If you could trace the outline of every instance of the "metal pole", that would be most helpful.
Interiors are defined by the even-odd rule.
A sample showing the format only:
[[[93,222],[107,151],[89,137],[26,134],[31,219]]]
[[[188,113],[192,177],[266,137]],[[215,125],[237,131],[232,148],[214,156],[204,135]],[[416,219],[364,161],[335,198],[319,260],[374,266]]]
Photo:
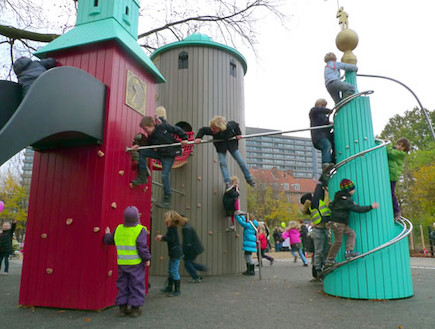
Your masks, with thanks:
[[[428,124],[429,128],[429,129],[434,140],[435,142],[435,134],[430,118],[427,113],[425,109],[417,96],[408,86],[401,82],[395,79],[389,77],[377,75],[376,75],[357,74],[357,76],[366,77],[380,78],[390,80],[399,84],[406,88],[413,95],[417,101],[420,107],[420,109],[423,113]]]
[[[328,128],[332,128],[334,126],[333,125],[327,125],[315,127],[300,129],[284,131],[276,131],[260,133],[246,135],[242,135],[241,139],[256,137],[275,135],[279,135],[281,134],[299,132],[311,130],[315,130]],[[137,150],[150,149],[163,148],[168,147],[179,146],[183,145],[179,142],[175,143],[167,144],[140,146]],[[209,143],[215,143],[225,141],[221,139],[219,140],[208,139],[210,140],[201,140],[200,144]],[[132,148],[126,146],[126,152],[132,151]],[[195,141],[188,141],[187,145],[195,144]],[[227,140],[233,140],[237,138],[235,136]]]

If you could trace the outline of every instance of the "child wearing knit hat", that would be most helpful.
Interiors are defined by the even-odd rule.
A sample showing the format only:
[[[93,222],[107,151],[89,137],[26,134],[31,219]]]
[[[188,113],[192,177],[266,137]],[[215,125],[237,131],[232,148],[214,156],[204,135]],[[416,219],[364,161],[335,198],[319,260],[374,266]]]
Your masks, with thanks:
[[[124,210],[124,223],[117,226],[113,233],[110,232],[110,228],[106,227],[104,239],[104,243],[112,245],[116,245],[117,251],[118,275],[117,282],[118,294],[114,303],[119,306],[119,316],[125,316],[129,314],[133,317],[141,315],[145,297],[145,267],[150,266],[151,256],[147,244],[147,233],[146,228],[140,224],[138,207],[130,206]],[[129,304],[132,310],[127,309]]]
[[[370,211],[370,210],[379,208],[379,204],[377,202],[373,202],[371,206],[359,206],[353,201],[352,196],[355,192],[355,185],[350,179],[343,179],[340,183],[340,190],[335,194],[333,202],[328,205],[331,211],[330,221],[327,225],[327,227],[332,229],[334,234],[334,242],[331,247],[328,254],[325,266],[331,266],[335,264],[335,258],[341,246],[343,235],[347,235],[347,240],[345,250],[345,258],[348,259],[359,256],[359,253],[354,252],[354,248],[356,236],[355,232],[348,226],[350,214],[350,212],[364,213]]]

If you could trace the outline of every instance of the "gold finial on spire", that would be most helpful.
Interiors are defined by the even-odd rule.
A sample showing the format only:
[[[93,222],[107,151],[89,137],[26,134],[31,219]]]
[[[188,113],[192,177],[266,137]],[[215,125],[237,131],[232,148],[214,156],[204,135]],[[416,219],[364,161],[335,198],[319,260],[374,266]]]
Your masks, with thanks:
[[[340,19],[339,20],[339,25],[341,25],[341,29],[343,30],[348,29],[349,24],[348,21],[348,16],[347,12],[345,12],[343,7],[340,7],[338,11],[337,10],[336,18]]]
[[[341,26],[341,30],[338,34],[336,38],[336,45],[338,49],[344,53],[343,58],[342,56],[341,61],[347,63],[356,64],[357,62],[356,56],[353,54],[352,50],[354,50],[358,44],[358,36],[355,31],[349,28],[348,15],[341,6],[337,12],[336,17],[339,18],[339,25]]]

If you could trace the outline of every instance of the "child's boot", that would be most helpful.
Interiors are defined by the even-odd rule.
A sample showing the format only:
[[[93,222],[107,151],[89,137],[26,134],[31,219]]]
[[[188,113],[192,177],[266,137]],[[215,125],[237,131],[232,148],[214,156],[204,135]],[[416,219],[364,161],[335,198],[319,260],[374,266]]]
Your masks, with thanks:
[[[155,205],[160,208],[170,209],[171,207],[171,196],[169,195],[164,195],[164,197],[162,201],[156,202],[156,204]]]
[[[354,250],[348,250],[350,251],[346,251],[345,254],[345,259],[347,260],[353,258],[354,258],[360,255],[360,253],[356,252],[352,251]]]
[[[133,317],[137,317],[141,315],[142,314],[142,310],[141,307],[137,306],[133,306],[131,307],[131,311],[130,315]]]
[[[138,177],[134,180],[131,181],[132,185],[136,186],[146,184],[148,181],[148,173],[149,169],[147,167],[147,170],[142,170],[144,169],[139,170],[138,175]]]
[[[255,266],[254,264],[250,264],[249,267],[249,274],[247,275],[254,276],[255,276]]]
[[[128,305],[126,304],[124,305],[120,305],[119,307],[119,311],[118,315],[121,317],[124,317],[128,315]]]
[[[173,288],[173,284],[174,280],[173,279],[169,277],[167,281],[167,286],[164,288],[160,290],[163,293],[167,293],[172,292]]]
[[[181,280],[174,280],[175,286],[175,287],[174,291],[169,293],[167,296],[170,297],[177,296],[181,295],[180,286]]]
[[[241,273],[244,275],[251,275],[249,274],[250,270],[250,264],[248,263],[246,263],[246,268],[247,268],[245,272]]]

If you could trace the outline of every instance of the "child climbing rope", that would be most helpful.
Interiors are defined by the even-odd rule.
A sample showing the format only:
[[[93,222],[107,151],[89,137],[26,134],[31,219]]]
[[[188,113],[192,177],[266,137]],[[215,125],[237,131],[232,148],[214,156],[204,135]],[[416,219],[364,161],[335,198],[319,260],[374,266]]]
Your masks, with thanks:
[[[408,139],[401,137],[396,143],[394,148],[391,143],[387,145],[387,152],[390,180],[392,198],[394,217],[395,221],[400,218],[401,214],[397,198],[395,192],[396,184],[400,177],[402,173],[404,160],[406,155],[410,151],[411,145]]]
[[[341,101],[341,99],[346,97],[355,93],[355,88],[352,84],[342,81],[340,75],[340,70],[353,71],[357,71],[358,69],[356,65],[346,63],[338,62],[335,54],[331,52],[325,55],[324,60],[326,64],[324,71],[325,84],[326,88],[336,104]],[[342,94],[340,97],[340,92]]]
[[[226,161],[226,153],[228,151],[238,164],[242,171],[247,182],[251,187],[255,187],[256,185],[247,166],[242,157],[238,148],[238,140],[242,138],[242,134],[238,123],[234,121],[227,122],[226,118],[221,116],[214,116],[209,123],[209,127],[204,127],[200,128],[195,138],[195,143],[199,144],[204,135],[209,135],[213,136],[214,143],[218,156],[221,171],[227,188],[230,187],[230,176]]]
[[[238,185],[239,181],[238,177],[233,176],[229,179],[231,180],[231,184],[225,191],[223,198],[223,203],[225,210],[228,222],[228,227],[226,228],[226,232],[235,231],[234,212],[239,210],[239,200],[240,190]]]
[[[350,214],[350,212],[364,213],[370,211],[370,210],[379,208],[379,204],[377,202],[373,202],[371,206],[359,206],[353,201],[352,196],[355,192],[355,185],[350,179],[343,179],[340,183],[340,190],[335,194],[333,202],[331,202],[329,206],[331,210],[330,222],[326,226],[334,231],[334,242],[329,251],[325,265],[327,267],[336,264],[335,258],[341,246],[343,235],[347,235],[347,240],[345,248],[345,258],[348,259],[356,257],[360,255],[359,253],[354,251],[354,248],[356,236],[355,232],[348,226]]]
[[[238,222],[244,229],[243,236],[243,245],[242,249],[244,253],[246,264],[246,271],[241,274],[251,276],[255,276],[255,267],[252,255],[253,252],[257,252],[257,243],[256,230],[252,225],[258,228],[258,223],[256,220],[250,221],[247,218],[246,214],[237,210],[235,213],[235,217]]]
[[[156,203],[156,207],[167,208],[167,209],[171,207],[171,196],[170,173],[176,156],[181,154],[182,150],[181,146],[173,146],[154,149],[143,149],[139,150],[138,174],[138,178],[132,181],[132,185],[140,185],[146,183],[148,174],[146,157],[148,157],[160,160],[162,163],[162,178],[164,189],[164,197],[162,201]],[[181,145],[188,145],[187,135],[182,129],[176,126],[173,126],[167,123],[163,123],[156,125],[155,120],[153,117],[146,116],[141,119],[140,126],[145,132],[148,145],[172,144],[177,142],[176,138],[171,134],[174,134],[181,138]],[[134,151],[139,149],[139,145],[133,145],[131,149]]]
[[[168,272],[168,277],[167,286],[160,291],[162,292],[167,292],[169,297],[174,296],[178,296],[181,294],[180,289],[180,283],[179,266],[183,253],[182,248],[180,244],[177,228],[183,223],[185,223],[186,219],[178,214],[176,211],[171,210],[171,211],[166,212],[164,216],[167,229],[166,235],[157,235],[155,238],[156,241],[162,241],[167,242],[168,252],[169,257]]]
[[[150,266],[151,256],[147,244],[147,233],[145,227],[139,224],[139,210],[134,206],[129,206],[124,211],[124,224],[119,224],[112,234],[109,227],[106,227],[104,241],[106,244],[115,245],[117,249],[118,277],[117,280],[118,293],[115,302],[119,307],[119,316],[125,316],[129,314],[134,317],[141,315],[145,297],[145,266]],[[130,304],[131,310],[127,309]]]
[[[311,138],[313,145],[316,149],[320,150],[322,154],[322,169],[324,173],[329,172],[335,162],[334,141],[334,136],[332,131],[331,133],[331,128],[325,128],[323,129],[319,129],[311,130]],[[315,106],[311,109],[309,113],[310,123],[310,127],[316,127],[328,125],[332,124],[329,119],[329,116],[333,111],[327,108],[327,101],[322,98],[315,101]]]

